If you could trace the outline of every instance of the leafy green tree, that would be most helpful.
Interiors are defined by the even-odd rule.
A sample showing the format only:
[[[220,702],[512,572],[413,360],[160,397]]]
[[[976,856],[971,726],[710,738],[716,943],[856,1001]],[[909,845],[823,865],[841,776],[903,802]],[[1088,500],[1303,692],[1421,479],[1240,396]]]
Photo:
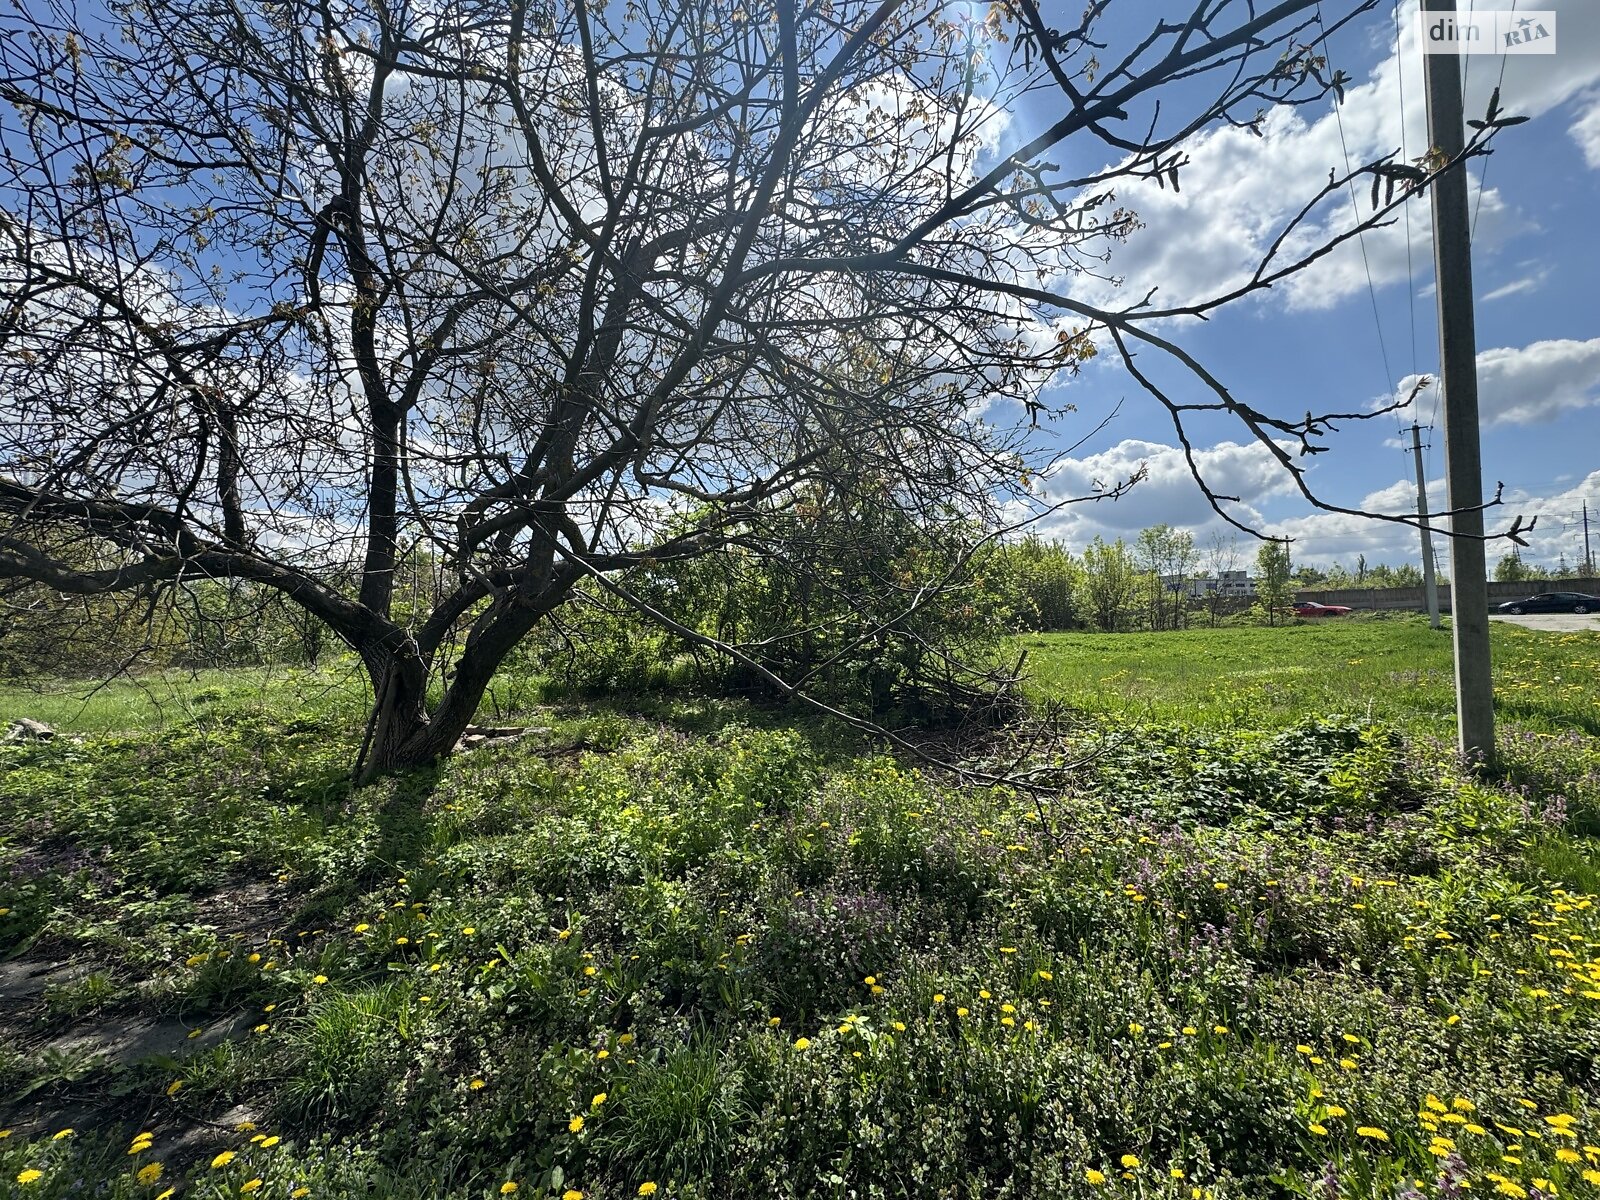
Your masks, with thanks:
[[[1082,572],[1079,578],[1079,605],[1099,630],[1113,632],[1128,628],[1134,623],[1145,581],[1127,544],[1120,538],[1109,544],[1098,535],[1083,552]]]
[[[1146,575],[1151,629],[1180,629],[1188,610],[1189,602],[1187,585],[1195,566],[1195,546],[1192,534],[1164,523],[1141,530],[1134,544],[1136,560]]]
[[[1535,578],[1535,572],[1526,564],[1517,550],[1513,549],[1512,552],[1500,558],[1496,564],[1493,577],[1497,582],[1518,582]]]
[[[1295,588],[1291,567],[1290,551],[1286,543],[1278,541],[1265,541],[1259,548],[1256,559],[1257,577],[1257,609],[1263,613],[1268,624],[1275,624],[1287,618],[1286,611],[1292,602]]]
[[[1084,625],[1075,598],[1081,591],[1082,564],[1058,542],[1044,540],[1031,533],[1021,542],[998,547],[987,557],[985,568],[1000,589],[1009,596],[1020,627],[1040,631],[1063,631]]]

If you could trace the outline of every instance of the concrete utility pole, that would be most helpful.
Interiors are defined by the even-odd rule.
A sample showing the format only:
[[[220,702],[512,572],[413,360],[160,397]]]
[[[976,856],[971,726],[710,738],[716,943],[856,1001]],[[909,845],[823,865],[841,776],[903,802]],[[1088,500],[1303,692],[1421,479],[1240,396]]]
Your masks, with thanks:
[[[1583,513],[1582,518],[1584,534],[1585,560],[1585,574],[1591,577],[1595,574],[1594,563],[1590,548],[1589,514],[1586,500],[1583,505]]]
[[[1417,478],[1418,500],[1417,508],[1420,524],[1424,586],[1428,613],[1431,627],[1438,630],[1441,626],[1436,575],[1431,530],[1428,523],[1429,513],[1419,425],[1414,423],[1412,429],[1413,453]]]
[[[1466,163],[1458,161],[1434,181],[1431,191],[1448,507],[1451,511],[1451,591],[1459,750],[1488,765],[1495,755],[1482,480]],[[1450,161],[1465,149],[1460,57],[1456,53],[1424,54],[1428,131],[1432,151]],[[1454,18],[1456,0],[1423,0],[1424,12]]]

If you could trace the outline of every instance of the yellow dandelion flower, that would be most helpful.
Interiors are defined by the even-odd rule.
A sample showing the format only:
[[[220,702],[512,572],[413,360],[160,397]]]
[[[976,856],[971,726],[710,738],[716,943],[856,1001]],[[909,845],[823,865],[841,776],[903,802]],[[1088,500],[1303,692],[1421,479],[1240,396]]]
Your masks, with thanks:
[[[1388,1142],[1389,1138],[1386,1132],[1380,1128],[1369,1126],[1361,1126],[1356,1129],[1357,1136],[1377,1141]]]
[[[794,1043],[794,1049],[801,1051],[808,1049],[811,1043],[809,1039],[805,1037],[799,1037]]]
[[[1121,1166],[1126,1169],[1132,1170],[1140,1166],[1142,1161],[1134,1154],[1129,1153],[1121,1156],[1119,1161]]]
[[[646,1181],[640,1185],[637,1191],[637,1195],[642,1196],[650,1196],[655,1194],[658,1189],[656,1183],[652,1181]]]
[[[570,1132],[575,1134],[580,1132],[584,1126],[584,1118],[580,1115],[575,1115],[569,1122],[568,1127]]]
[[[1323,1125],[1319,1123],[1311,1123],[1308,1127],[1310,1132],[1318,1136],[1326,1136],[1328,1132],[1327,1128]]]
[[[1107,1179],[1106,1175],[1097,1169],[1089,1168],[1085,1172],[1085,1179],[1091,1186],[1103,1186]]]
[[[562,1193],[562,1200],[583,1200],[583,1193],[575,1189],[569,1189]]]
[[[281,1138],[277,1136],[270,1136],[263,1139],[260,1143],[261,1149],[270,1149],[280,1144]]]
[[[32,1184],[42,1178],[44,1173],[41,1170],[30,1168],[17,1173],[16,1179],[19,1184],[26,1185]]]
[[[469,1089],[476,1091],[481,1090],[486,1087],[486,1082],[481,1078],[473,1078],[469,1083]]]
[[[259,1178],[253,1178],[240,1186],[240,1191],[245,1194],[252,1193],[262,1187],[263,1181]]]
[[[500,1186],[499,1191],[501,1195],[509,1195],[515,1193],[518,1189],[519,1185],[513,1181],[507,1181]]]
[[[224,1150],[215,1157],[210,1164],[212,1169],[220,1169],[228,1165],[236,1156],[234,1151],[230,1150]]]
[[[295,1189],[290,1193],[292,1200],[300,1200],[309,1195],[310,1191],[309,1187],[302,1186]]]
[[[139,1183],[149,1185],[156,1183],[161,1177],[163,1170],[163,1165],[159,1162],[152,1162],[140,1168],[136,1173],[136,1178]]]
[[[324,985],[329,982],[328,977],[322,974],[318,974],[313,977],[313,983],[317,985]]]
[[[592,1107],[598,1107],[604,1104],[609,1096],[606,1092],[601,1092],[594,1095],[591,1103]]]
[[[59,1141],[69,1137],[75,1133],[74,1129],[69,1127],[63,1129],[52,1135],[52,1141]]]

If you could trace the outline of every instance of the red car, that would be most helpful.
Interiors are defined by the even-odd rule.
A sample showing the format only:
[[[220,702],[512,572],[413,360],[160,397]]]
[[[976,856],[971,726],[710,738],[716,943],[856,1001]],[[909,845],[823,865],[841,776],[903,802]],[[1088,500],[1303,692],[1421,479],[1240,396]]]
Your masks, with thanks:
[[[1324,605],[1319,603],[1307,601],[1302,601],[1294,604],[1293,608],[1296,616],[1304,618],[1329,617],[1334,617],[1346,615],[1352,611],[1351,607],[1338,605]]]

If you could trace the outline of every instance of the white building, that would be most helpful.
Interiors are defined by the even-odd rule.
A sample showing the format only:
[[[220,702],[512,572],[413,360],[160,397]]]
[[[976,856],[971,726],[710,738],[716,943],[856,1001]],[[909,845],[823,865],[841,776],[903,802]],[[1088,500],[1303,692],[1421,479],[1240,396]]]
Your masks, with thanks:
[[[1175,576],[1163,577],[1162,583],[1169,590],[1186,592],[1191,599],[1203,600],[1215,595],[1231,599],[1251,599],[1256,595],[1255,582],[1245,570],[1222,571],[1217,578],[1188,578]]]

